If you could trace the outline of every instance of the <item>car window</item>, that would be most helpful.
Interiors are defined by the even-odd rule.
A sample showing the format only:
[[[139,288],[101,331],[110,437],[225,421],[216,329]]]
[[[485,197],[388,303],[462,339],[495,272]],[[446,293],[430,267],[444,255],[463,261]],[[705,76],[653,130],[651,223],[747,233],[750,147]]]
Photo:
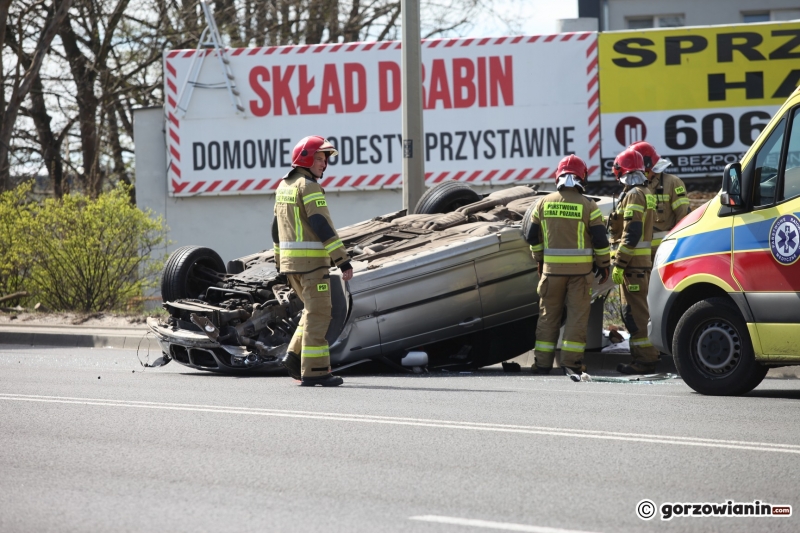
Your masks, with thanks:
[[[758,206],[769,205],[774,203],[781,149],[783,144],[783,135],[787,119],[783,118],[769,136],[760,149],[756,158],[755,177],[757,185],[754,196],[753,205]]]
[[[788,150],[785,158],[784,189],[780,200],[790,199],[800,196],[800,107],[794,109],[792,123],[789,134]]]

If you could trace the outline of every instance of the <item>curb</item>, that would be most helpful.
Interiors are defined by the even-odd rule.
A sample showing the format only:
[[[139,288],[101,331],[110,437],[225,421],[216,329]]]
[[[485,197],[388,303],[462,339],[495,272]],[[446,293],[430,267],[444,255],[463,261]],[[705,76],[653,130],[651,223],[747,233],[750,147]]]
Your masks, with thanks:
[[[95,328],[75,326],[0,326],[0,344],[10,344],[36,346],[50,346],[96,348],[140,349],[161,350],[157,341],[145,328]]]

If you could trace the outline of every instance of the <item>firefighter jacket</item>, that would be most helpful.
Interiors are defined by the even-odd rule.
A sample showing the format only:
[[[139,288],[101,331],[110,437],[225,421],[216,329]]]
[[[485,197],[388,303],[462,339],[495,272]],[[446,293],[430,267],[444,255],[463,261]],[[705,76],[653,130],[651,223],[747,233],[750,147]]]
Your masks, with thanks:
[[[611,231],[612,241],[619,244],[615,255],[614,266],[621,268],[633,267],[650,269],[652,265],[651,256],[651,243],[653,232],[654,211],[656,199],[647,186],[643,184],[630,187],[625,190],[616,210],[610,217],[617,221],[622,219],[621,230],[619,225],[611,224]]]
[[[654,233],[653,246],[658,246],[662,238],[683,218],[689,213],[689,200],[686,196],[686,188],[681,179],[672,174],[660,173],[653,176],[648,185],[656,200],[655,217],[653,221],[653,229]]]
[[[295,168],[285,176],[276,191],[276,199],[272,232],[276,263],[281,273],[306,273],[322,268],[334,266],[349,268],[348,254],[333,225],[323,190],[306,168]]]
[[[602,214],[594,201],[586,197],[573,187],[563,187],[561,190],[550,194],[541,199],[531,216],[530,226],[524,238],[529,244],[535,260],[544,263],[543,273],[554,275],[586,275],[592,271],[594,262],[601,268],[608,267],[610,262],[610,249]]]

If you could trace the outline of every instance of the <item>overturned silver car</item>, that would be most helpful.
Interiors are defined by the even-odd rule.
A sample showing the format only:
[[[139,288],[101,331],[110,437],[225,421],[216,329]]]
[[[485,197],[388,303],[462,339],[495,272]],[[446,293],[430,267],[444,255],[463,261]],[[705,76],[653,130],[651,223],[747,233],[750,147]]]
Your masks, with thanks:
[[[520,228],[544,194],[526,185],[497,191],[482,198],[466,184],[448,181],[428,190],[410,216],[401,210],[338,230],[351,258],[355,276],[345,284],[338,269],[331,270],[333,317],[327,334],[334,371],[368,361],[377,362],[395,369],[430,367],[475,368],[505,361],[534,348],[537,311],[537,268]],[[299,322],[303,304],[276,269],[271,249],[225,263],[209,248],[189,246],[176,250],[167,261],[162,278],[163,307],[170,313],[168,319],[148,319],[148,327],[158,337],[165,363],[172,359],[191,368],[222,372],[248,372],[277,369],[279,360]],[[601,327],[603,299],[613,286],[610,280],[603,286],[595,286],[591,329]],[[611,198],[594,198],[605,215],[611,211]]]

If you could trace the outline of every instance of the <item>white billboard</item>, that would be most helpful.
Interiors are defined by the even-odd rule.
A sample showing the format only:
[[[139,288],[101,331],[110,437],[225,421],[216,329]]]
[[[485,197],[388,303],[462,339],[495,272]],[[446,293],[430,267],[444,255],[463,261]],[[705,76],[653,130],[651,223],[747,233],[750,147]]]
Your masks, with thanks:
[[[232,106],[218,57],[208,50],[187,106],[186,91],[191,84],[189,73],[196,50],[168,50],[164,56],[169,193],[176,196],[272,193],[290,167],[291,149],[303,136],[317,134],[332,140],[341,154],[332,159],[321,185],[330,192],[402,187],[400,42],[380,42],[231,49],[226,52],[244,110],[240,113]],[[529,183],[551,178],[559,160],[572,152],[585,159],[590,168],[590,178],[600,178],[599,103],[597,33],[589,32],[538,36],[423,40],[422,47],[425,150],[426,185],[448,180],[497,185]]]

